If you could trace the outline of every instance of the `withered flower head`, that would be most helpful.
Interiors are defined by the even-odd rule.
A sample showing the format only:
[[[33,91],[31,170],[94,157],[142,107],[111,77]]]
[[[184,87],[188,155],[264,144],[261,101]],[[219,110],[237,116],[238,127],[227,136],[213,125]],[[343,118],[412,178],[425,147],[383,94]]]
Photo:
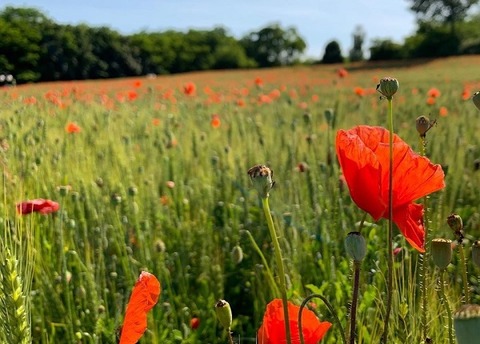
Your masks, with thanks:
[[[256,189],[262,198],[268,198],[269,192],[275,184],[273,180],[273,171],[268,167],[264,165],[255,165],[249,169],[247,173],[252,181],[253,185]]]
[[[453,213],[447,217],[447,223],[452,230],[453,230],[456,237],[456,238],[460,244],[461,243],[464,237],[463,224],[462,218],[457,214]]]

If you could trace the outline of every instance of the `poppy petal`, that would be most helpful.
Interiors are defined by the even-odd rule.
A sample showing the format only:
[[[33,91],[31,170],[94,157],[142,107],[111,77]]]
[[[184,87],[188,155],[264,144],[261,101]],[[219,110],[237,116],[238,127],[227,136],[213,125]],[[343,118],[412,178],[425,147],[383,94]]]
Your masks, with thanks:
[[[394,208],[393,215],[393,220],[408,242],[418,251],[422,253],[425,252],[425,234],[423,220],[423,213],[424,215],[423,205],[411,203],[401,207]]]
[[[262,324],[257,334],[257,340],[259,344],[274,344],[286,342],[285,323],[282,300],[278,299],[274,299],[267,306]],[[323,337],[331,326],[330,322],[321,322],[312,311],[305,309],[302,312],[302,328],[305,344],[317,344]],[[293,343],[299,342],[298,316],[300,307],[288,302],[289,324]]]
[[[126,311],[119,344],[136,344],[147,328],[147,312],[150,311],[157,302],[161,291],[160,283],[154,275],[147,272],[143,271],[137,281],[133,289]]]
[[[373,150],[369,147],[366,144],[358,134],[357,130],[338,130],[336,138],[336,144],[337,156],[352,198],[359,208],[367,212],[377,221],[384,213],[387,206],[381,197],[381,186],[379,183],[381,170],[380,165]]]

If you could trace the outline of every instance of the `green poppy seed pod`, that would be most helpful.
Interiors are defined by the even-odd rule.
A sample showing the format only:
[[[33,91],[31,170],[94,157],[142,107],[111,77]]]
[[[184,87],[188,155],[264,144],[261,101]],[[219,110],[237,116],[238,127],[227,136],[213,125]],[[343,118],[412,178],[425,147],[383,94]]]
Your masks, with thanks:
[[[216,314],[219,321],[224,328],[229,331],[232,323],[232,312],[230,306],[228,302],[224,300],[220,300],[216,303],[215,308]]]
[[[269,192],[275,184],[273,180],[273,171],[268,167],[264,165],[257,165],[250,168],[247,173],[249,175],[254,187],[262,198],[268,198]]]
[[[399,84],[398,80],[392,77],[385,77],[380,80],[380,82],[377,86],[377,91],[379,92],[388,99],[392,99],[393,95],[398,91],[399,85]]]
[[[423,116],[419,116],[416,120],[416,129],[419,134],[421,137],[425,137],[426,133],[430,128],[431,127],[429,118],[428,117],[421,115]]]
[[[478,92],[475,92],[472,98],[474,104],[477,108],[478,109],[480,110],[480,91],[476,91]]]
[[[242,262],[243,258],[243,251],[241,247],[242,246],[236,245],[232,250],[231,255],[232,259],[235,264],[238,264]]]
[[[345,248],[348,255],[355,261],[361,262],[365,258],[366,254],[366,242],[364,238],[360,232],[350,232],[345,239]]]
[[[324,116],[326,120],[329,124],[334,122],[335,116],[334,110],[330,108],[329,108],[325,110],[324,115]]]
[[[454,326],[458,344],[469,344],[478,343],[479,339],[479,334],[478,330],[480,327],[480,305],[467,304],[461,306],[454,314]]]
[[[432,244],[431,248],[432,258],[434,263],[438,268],[442,270],[446,268],[450,264],[452,257],[452,253],[451,240],[442,238],[432,239]]]
[[[474,263],[475,264],[480,267],[480,241],[478,240],[474,242],[472,246],[472,260]]]

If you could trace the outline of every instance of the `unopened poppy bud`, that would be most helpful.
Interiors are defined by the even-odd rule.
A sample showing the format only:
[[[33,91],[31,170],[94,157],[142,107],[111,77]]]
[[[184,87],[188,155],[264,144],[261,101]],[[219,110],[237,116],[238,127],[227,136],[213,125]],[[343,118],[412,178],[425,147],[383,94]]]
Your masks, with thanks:
[[[478,109],[480,110],[480,91],[476,91],[478,92],[475,92],[472,98],[474,104],[477,108]]]
[[[478,342],[479,335],[478,330],[480,326],[480,305],[468,304],[461,306],[454,314],[454,323],[455,333],[457,338],[458,344],[470,344]]]
[[[380,82],[377,86],[377,91],[379,92],[388,99],[392,99],[393,95],[397,92],[399,87],[399,83],[397,79],[390,77],[385,77],[380,80]]]
[[[425,137],[427,131],[431,128],[430,121],[427,117],[422,115],[423,116],[419,116],[416,120],[416,129],[419,134],[421,137]]]
[[[478,266],[480,266],[480,241],[478,240],[474,242],[472,246],[472,261]]]
[[[355,261],[361,261],[365,258],[366,254],[366,242],[364,238],[360,232],[349,232],[345,240],[345,248],[348,255]]]
[[[325,110],[324,115],[325,118],[327,122],[328,123],[330,124],[334,122],[335,116],[334,110],[330,108],[329,108]]]
[[[237,264],[241,263],[243,259],[243,251],[240,245],[235,245],[231,253],[231,256],[234,263]]]
[[[452,253],[451,240],[442,238],[432,239],[432,244],[431,249],[433,262],[438,268],[442,270],[446,268],[450,264],[452,257]]]
[[[254,187],[255,187],[259,194],[263,198],[268,198],[269,192],[273,187],[275,183],[272,178],[273,178],[273,171],[268,167],[264,165],[257,165],[250,168],[247,172],[251,179]]]
[[[230,329],[232,322],[232,314],[230,306],[228,302],[224,300],[220,300],[216,303],[215,308],[216,314],[218,319],[221,324],[226,330],[230,330]]]
[[[463,226],[463,222],[461,217],[457,214],[452,214],[447,217],[447,223],[452,230],[453,230],[457,240],[461,242],[464,237]]]

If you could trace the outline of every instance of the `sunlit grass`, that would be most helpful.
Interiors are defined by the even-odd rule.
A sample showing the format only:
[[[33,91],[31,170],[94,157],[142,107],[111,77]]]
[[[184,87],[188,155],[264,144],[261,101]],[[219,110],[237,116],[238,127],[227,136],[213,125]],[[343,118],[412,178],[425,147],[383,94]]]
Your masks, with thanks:
[[[4,202],[0,203],[2,230],[16,228],[30,234],[29,252],[17,250],[22,267],[32,263],[32,271],[21,269],[24,286],[31,284],[29,298],[33,341],[40,343],[77,342],[86,343],[114,343],[131,289],[141,269],[156,274],[162,285],[161,299],[149,317],[149,329],[142,340],[146,343],[227,343],[223,329],[216,322],[214,306],[219,298],[229,301],[234,316],[233,337],[242,343],[253,342],[267,303],[277,295],[264,262],[250,239],[250,232],[272,270],[275,266],[271,243],[259,200],[245,172],[257,163],[266,163],[274,170],[275,188],[271,191],[270,206],[285,260],[290,298],[298,304],[310,292],[321,293],[333,304],[345,325],[351,294],[351,267],[342,243],[364,215],[351,200],[347,188],[341,182],[333,144],[336,130],[362,124],[386,126],[385,104],[374,91],[378,79],[389,74],[400,80],[400,90],[395,99],[395,131],[418,152],[420,148],[414,120],[424,114],[439,123],[427,133],[427,154],[433,162],[447,166],[446,189],[429,197],[431,237],[453,238],[445,220],[452,211],[462,215],[467,235],[466,251],[468,258],[470,242],[480,236],[480,216],[477,209],[480,176],[473,163],[480,158],[478,110],[461,95],[466,87],[472,92],[480,89],[478,56],[418,63],[408,67],[359,68],[348,65],[349,75],[340,79],[335,72],[339,66],[300,67],[291,69],[197,73],[152,79],[130,80],[40,84],[0,90],[2,154],[4,177]],[[364,230],[369,252],[362,265],[360,298],[358,306],[358,343],[378,343],[382,334],[386,267],[386,220]],[[392,343],[420,343],[419,255],[397,234],[394,244],[404,250],[395,258],[395,291],[390,332]],[[445,312],[438,299],[434,266],[428,287],[430,334],[434,343],[445,343],[447,336]],[[34,214],[22,218],[15,214],[15,202],[39,197],[56,200],[62,205],[59,212],[45,216]],[[454,310],[461,304],[462,282],[457,255],[447,270],[447,296]],[[479,302],[477,270],[469,263],[473,302]],[[427,105],[427,91],[434,87],[442,92],[433,105]],[[183,94],[183,83],[195,82],[197,96]],[[336,344],[340,337],[333,326],[323,341]],[[243,260],[235,263],[230,252],[238,245],[243,249]],[[315,301],[322,321],[332,317],[320,301]],[[65,126],[74,121],[81,129],[80,133],[66,133]],[[194,316],[200,318],[200,327],[192,331],[189,320]],[[210,123],[212,114],[217,114],[222,124],[216,129]],[[327,121],[326,109],[333,109],[335,122]],[[363,97],[354,93],[355,86],[367,90]],[[270,94],[271,103],[260,102],[261,96]],[[253,80],[261,77],[264,86],[258,88]],[[447,116],[439,116],[442,105],[448,109]]]

